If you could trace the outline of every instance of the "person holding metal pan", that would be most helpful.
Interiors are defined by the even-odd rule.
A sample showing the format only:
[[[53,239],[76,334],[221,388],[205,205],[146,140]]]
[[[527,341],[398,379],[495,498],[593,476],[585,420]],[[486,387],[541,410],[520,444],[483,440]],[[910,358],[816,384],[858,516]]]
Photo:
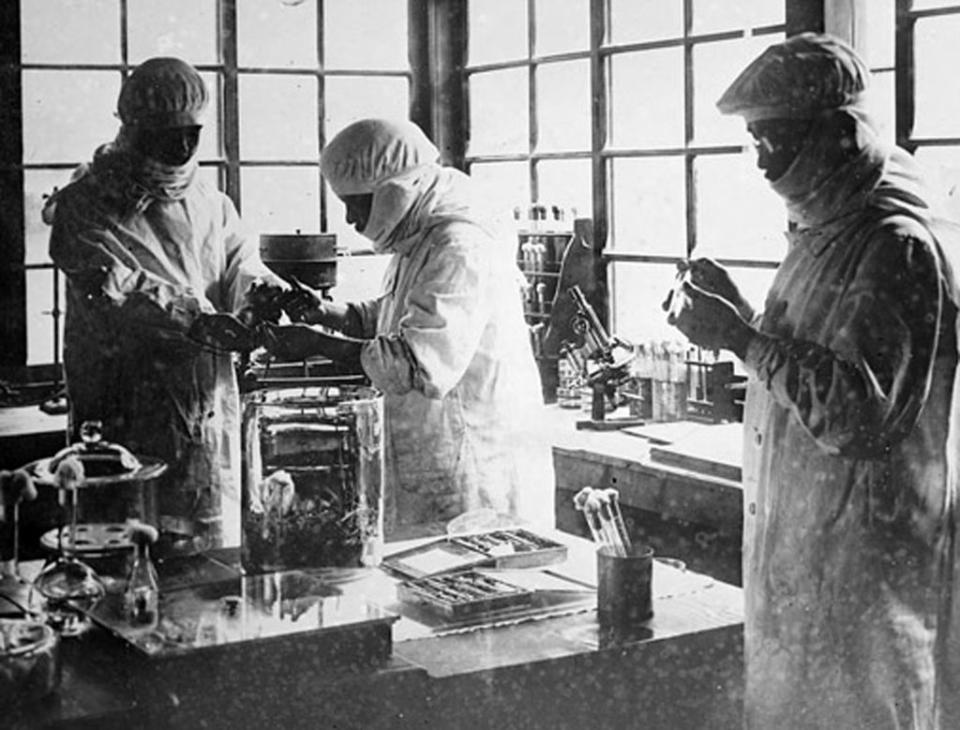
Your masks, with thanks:
[[[709,260],[694,260],[682,273],[668,317],[694,344],[735,352],[751,376],[745,409],[744,464],[745,714],[748,728],[956,728],[958,689],[955,681],[954,558],[960,394],[958,386],[956,227],[939,219],[913,159],[903,150],[882,144],[863,102],[870,71],[850,47],[828,36],[803,34],[769,47],[740,74],[717,104],[723,113],[741,115],[757,143],[758,166],[786,203],[790,221],[789,244],[760,315],[756,317],[725,270]]]
[[[285,301],[287,314],[306,323],[274,328],[266,346],[281,358],[299,359],[317,354],[358,365],[385,397],[385,446],[387,467],[386,532],[393,535],[425,523],[446,521],[468,511],[484,508],[552,525],[552,468],[548,444],[538,435],[544,426],[540,384],[522,311],[521,276],[515,262],[514,242],[495,232],[473,198],[470,177],[438,163],[440,153],[419,127],[408,121],[364,119],[347,126],[323,149],[321,163],[325,179],[346,206],[346,219],[382,253],[391,254],[382,295],[373,301],[342,303],[325,301],[307,292],[300,301]],[[322,325],[341,334],[332,335],[312,325]]]

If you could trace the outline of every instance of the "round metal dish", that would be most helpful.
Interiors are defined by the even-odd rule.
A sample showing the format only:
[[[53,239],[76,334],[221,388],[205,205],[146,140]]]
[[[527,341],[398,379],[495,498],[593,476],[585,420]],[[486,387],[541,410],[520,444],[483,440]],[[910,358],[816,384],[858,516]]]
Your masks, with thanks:
[[[75,555],[82,560],[110,556],[133,548],[129,526],[122,524],[77,524],[76,529],[76,545],[70,541],[70,527],[66,526],[49,530],[40,537],[41,546],[54,552],[58,551],[58,528],[61,532],[63,551]]]
[[[161,475],[167,470],[167,464],[159,459],[148,457],[138,457],[140,464],[139,468],[126,472],[111,475],[93,476],[86,477],[78,486],[79,489],[94,487],[123,484],[129,482],[134,483],[152,479]],[[32,462],[24,467],[37,483],[46,486],[59,487],[55,474],[50,469],[52,458],[46,458]]]

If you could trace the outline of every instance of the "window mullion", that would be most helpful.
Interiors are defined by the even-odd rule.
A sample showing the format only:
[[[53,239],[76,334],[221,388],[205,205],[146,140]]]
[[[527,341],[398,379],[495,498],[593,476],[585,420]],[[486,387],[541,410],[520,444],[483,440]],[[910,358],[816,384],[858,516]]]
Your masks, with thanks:
[[[237,39],[237,16],[235,0],[221,0],[221,7],[219,34],[219,43],[221,59],[223,66],[223,85],[221,101],[222,115],[222,140],[225,159],[225,174],[224,185],[226,193],[241,212],[241,186],[239,140],[238,56]]]

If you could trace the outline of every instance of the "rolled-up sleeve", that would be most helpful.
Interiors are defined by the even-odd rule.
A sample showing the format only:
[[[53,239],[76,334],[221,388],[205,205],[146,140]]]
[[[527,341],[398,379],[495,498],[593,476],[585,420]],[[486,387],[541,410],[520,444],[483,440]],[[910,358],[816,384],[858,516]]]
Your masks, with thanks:
[[[485,295],[489,273],[486,260],[477,246],[454,244],[440,245],[419,273],[406,294],[406,305],[397,332],[378,335],[364,347],[361,359],[364,369],[374,384],[388,392],[401,394],[415,389],[430,398],[442,398],[457,385],[475,356],[485,328],[490,319],[490,303]]]
[[[945,305],[939,258],[932,237],[916,223],[905,229],[896,225],[883,226],[868,242],[866,253],[824,328],[825,336],[817,343],[787,339],[764,334],[753,337],[743,362],[767,387],[775,400],[790,410],[824,451],[860,458],[875,458],[903,439],[914,426],[929,392]]]
[[[377,324],[380,307],[380,299],[348,303],[348,328],[343,332],[347,335],[362,339],[371,339],[377,335]]]

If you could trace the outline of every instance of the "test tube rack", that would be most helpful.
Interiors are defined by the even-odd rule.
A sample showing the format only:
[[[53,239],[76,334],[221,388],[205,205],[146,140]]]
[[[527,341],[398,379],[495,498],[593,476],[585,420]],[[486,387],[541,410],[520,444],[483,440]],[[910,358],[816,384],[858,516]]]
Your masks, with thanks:
[[[717,361],[706,358],[698,351],[694,350],[685,362],[687,374],[687,396],[686,411],[687,419],[715,423],[743,420],[743,393],[746,376],[735,374],[733,361]]]

